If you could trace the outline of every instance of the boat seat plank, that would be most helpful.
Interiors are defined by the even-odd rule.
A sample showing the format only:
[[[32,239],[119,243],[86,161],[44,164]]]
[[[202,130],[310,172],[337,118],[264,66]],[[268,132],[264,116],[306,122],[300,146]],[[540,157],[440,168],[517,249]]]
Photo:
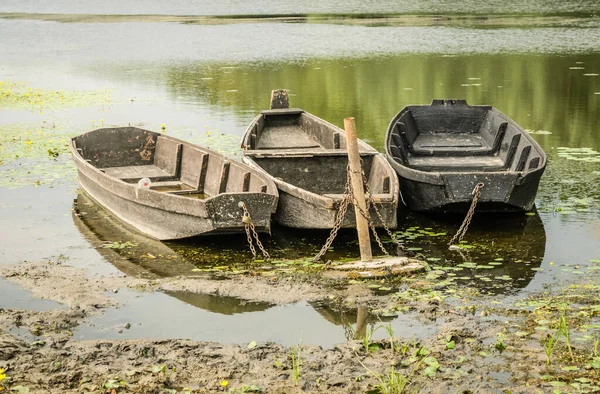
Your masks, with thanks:
[[[150,178],[168,177],[172,177],[173,175],[168,173],[161,168],[155,165],[145,165],[141,166],[135,166],[113,167],[102,168],[101,170],[108,175],[112,177],[121,179],[140,178],[140,179],[145,177]]]
[[[297,125],[292,125],[288,126],[270,127],[265,127],[262,132],[258,141],[257,149],[278,149],[323,148],[317,141],[309,136],[302,128]]]
[[[172,181],[152,182],[149,189],[161,192],[167,192],[188,191],[192,191],[197,192],[193,186],[186,184],[180,181],[174,180],[176,181]]]
[[[497,156],[467,156],[463,157],[429,156],[418,156],[409,158],[409,166],[413,168],[428,171],[454,172],[457,171],[500,171],[505,169],[505,164],[501,158]]]
[[[418,154],[426,154],[445,153],[447,154],[468,152],[472,153],[481,152],[489,152],[492,148],[482,136],[477,134],[440,133],[438,134],[420,134],[413,143],[412,150]]]
[[[283,158],[300,157],[320,157],[343,156],[347,156],[347,151],[344,149],[324,149],[320,150],[310,149],[297,149],[265,150],[248,150],[244,152],[245,156],[260,158],[275,158],[279,157]],[[360,150],[360,156],[374,156],[378,153],[375,151],[370,151]]]

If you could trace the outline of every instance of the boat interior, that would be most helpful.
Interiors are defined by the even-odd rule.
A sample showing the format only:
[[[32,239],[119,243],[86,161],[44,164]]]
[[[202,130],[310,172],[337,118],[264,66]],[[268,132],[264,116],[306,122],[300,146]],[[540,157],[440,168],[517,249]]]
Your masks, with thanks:
[[[220,155],[215,154],[156,133],[135,128],[99,129],[74,138],[75,148],[82,158],[109,176],[130,184],[136,184],[143,178],[151,179],[150,189],[161,192],[186,196],[193,198],[208,198],[222,193],[237,192],[267,192],[267,185],[263,179],[256,174]]]
[[[489,106],[470,106],[463,100],[434,100],[431,106],[410,106],[405,108],[393,122],[388,138],[390,152],[395,161],[405,166],[423,171],[434,172],[512,171],[523,172],[532,171],[543,165],[544,155],[522,131],[503,114]]]
[[[277,156],[253,157],[254,162],[275,178],[313,193],[332,198],[341,198],[345,191],[347,179],[347,155],[316,155],[309,157],[285,156]],[[363,168],[366,175],[369,188],[374,196],[391,193],[391,182],[388,165],[382,155],[362,155]]]
[[[346,150],[346,143],[341,130],[337,131],[326,123],[322,123],[300,110],[292,109],[284,109],[282,110],[271,110],[263,111],[261,117],[254,123],[250,132],[245,141],[245,148],[249,150],[296,150],[339,149]]]
[[[344,195],[347,179],[347,167],[348,163],[346,141],[343,131],[301,110],[288,108],[263,111],[261,115],[251,128],[244,142],[246,153],[255,163],[276,179],[316,194],[332,198],[340,198]],[[375,151],[359,145],[363,162],[363,168],[367,178],[369,187],[374,196],[391,193],[391,180],[388,172],[389,166],[385,159]]]

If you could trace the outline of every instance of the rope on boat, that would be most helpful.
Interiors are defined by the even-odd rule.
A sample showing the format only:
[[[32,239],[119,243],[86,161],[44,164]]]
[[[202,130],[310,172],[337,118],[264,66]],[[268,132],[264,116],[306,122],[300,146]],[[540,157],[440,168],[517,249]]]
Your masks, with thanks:
[[[339,230],[346,215],[349,205],[352,204],[357,207],[360,213],[367,221],[375,239],[380,248],[385,255],[389,257],[389,253],[385,248],[376,231],[375,224],[370,215],[370,209],[372,206],[382,225],[392,241],[401,251],[403,247],[386,224],[372,196],[365,173],[361,170],[362,174],[363,184],[366,194],[366,211],[363,211],[359,206],[352,190],[350,173],[351,171],[349,165],[347,171],[347,180],[343,197],[338,208],[334,225],[327,240],[321,249],[313,259],[313,262],[319,261],[323,255],[327,252],[336,237]]]
[[[472,192],[473,199],[472,200],[471,205],[462,224],[457,232],[449,242],[448,245],[451,246],[456,242],[460,242],[465,235],[471,222],[480,194],[481,190],[485,185],[480,182],[475,187]]]
[[[244,224],[245,231],[247,236],[247,240],[252,254],[254,259],[256,259],[257,255],[256,249],[253,244],[253,237],[255,241],[257,246],[260,250],[265,260],[269,260],[270,256],[263,246],[258,236],[255,226],[252,221],[248,210],[245,203],[241,201],[237,204],[243,211],[242,221]]]

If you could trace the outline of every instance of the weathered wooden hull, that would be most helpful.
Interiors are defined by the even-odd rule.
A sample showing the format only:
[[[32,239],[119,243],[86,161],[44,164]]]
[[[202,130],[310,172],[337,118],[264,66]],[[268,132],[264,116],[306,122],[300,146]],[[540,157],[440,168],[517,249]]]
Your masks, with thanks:
[[[280,199],[274,220],[281,225],[294,228],[313,229],[329,229],[335,226],[338,209],[346,191],[348,157],[347,159],[345,131],[301,109],[282,109],[263,111],[249,126],[243,138],[244,162],[268,176],[274,181],[279,190]],[[373,199],[381,217],[371,208],[370,215],[376,227],[395,228],[397,224],[398,182],[396,173],[384,157],[363,141],[359,141],[359,148],[365,173]],[[351,204],[340,226],[346,228],[356,227],[354,208]]]
[[[244,211],[237,205],[243,201],[246,205],[257,230],[270,233],[271,216],[275,209],[278,197],[275,186],[268,178],[264,178],[265,184],[270,185],[270,193],[256,192],[226,192],[202,199],[167,193],[143,188],[108,175],[85,160],[77,149],[76,142],[72,142],[71,149],[78,172],[81,188],[96,202],[125,224],[147,236],[160,240],[171,240],[203,235],[230,233],[241,233],[245,231],[242,219]],[[256,176],[261,176],[249,168]],[[186,143],[170,138],[178,142]]]
[[[475,186],[480,182],[486,185],[481,191],[477,206],[477,212],[513,212],[530,211],[534,207],[536,195],[540,179],[542,174],[527,178],[524,183],[520,183],[515,174],[467,173],[457,174],[453,176],[441,176],[441,184],[410,179],[409,175],[402,168],[398,169],[402,199],[409,208],[418,211],[445,212],[466,213],[470,206],[473,198],[472,192]],[[401,173],[407,175],[402,177]]]
[[[466,212],[473,199],[472,193],[477,183],[483,183],[477,206],[477,212],[504,212],[527,211],[533,208],[539,183],[546,164],[546,155],[538,144],[510,118],[490,106],[468,106],[464,100],[436,100],[429,106],[410,106],[403,108],[391,122],[386,135],[386,156],[399,177],[402,200],[411,209],[421,211]]]
[[[303,229],[330,229],[334,227],[339,206],[342,201],[342,196],[331,197],[319,196],[302,189],[296,188],[278,179],[273,179],[279,190],[279,202],[273,220],[279,224],[287,227]],[[374,207],[370,208],[370,215],[376,227],[396,228],[397,224],[397,201],[378,201],[377,206],[378,215]],[[351,204],[342,222],[341,228],[356,228],[355,212]],[[244,158],[245,162],[255,168],[263,170],[252,159]],[[379,219],[379,214],[383,220]]]

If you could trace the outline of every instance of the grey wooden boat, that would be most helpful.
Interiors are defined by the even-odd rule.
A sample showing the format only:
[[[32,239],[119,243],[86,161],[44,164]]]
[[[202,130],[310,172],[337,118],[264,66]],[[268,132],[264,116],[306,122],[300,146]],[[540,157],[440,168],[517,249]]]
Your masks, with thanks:
[[[240,162],[232,161],[217,153],[166,135],[132,127],[98,129],[72,138],[70,148],[78,171],[80,187],[94,200],[120,220],[146,235],[159,240],[171,240],[201,235],[244,232],[243,211],[238,204],[244,202],[258,231],[270,232],[271,215],[275,210],[278,199],[277,189],[273,182],[261,173]]]
[[[280,200],[273,220],[286,227],[314,229],[329,229],[334,226],[337,210],[345,192],[348,162],[345,133],[342,129],[300,109],[289,108],[285,91],[278,91],[279,97],[274,97],[270,110],[262,111],[247,128],[242,141],[245,162],[272,178],[279,190]],[[383,220],[379,219],[372,207],[370,213],[377,227],[387,226],[394,229],[397,223],[398,181],[396,174],[384,156],[364,142],[359,140],[359,149],[370,191]],[[356,227],[353,209],[349,209],[342,222],[342,227]]]
[[[546,153],[523,129],[507,116],[491,106],[470,106],[463,100],[434,100],[431,105],[414,105],[403,108],[391,121],[386,136],[386,156],[399,175],[402,200],[412,209],[420,211],[432,211],[467,212],[473,198],[472,191],[479,182],[484,184],[476,211],[489,212],[524,211],[532,209],[540,180],[546,165]]]

